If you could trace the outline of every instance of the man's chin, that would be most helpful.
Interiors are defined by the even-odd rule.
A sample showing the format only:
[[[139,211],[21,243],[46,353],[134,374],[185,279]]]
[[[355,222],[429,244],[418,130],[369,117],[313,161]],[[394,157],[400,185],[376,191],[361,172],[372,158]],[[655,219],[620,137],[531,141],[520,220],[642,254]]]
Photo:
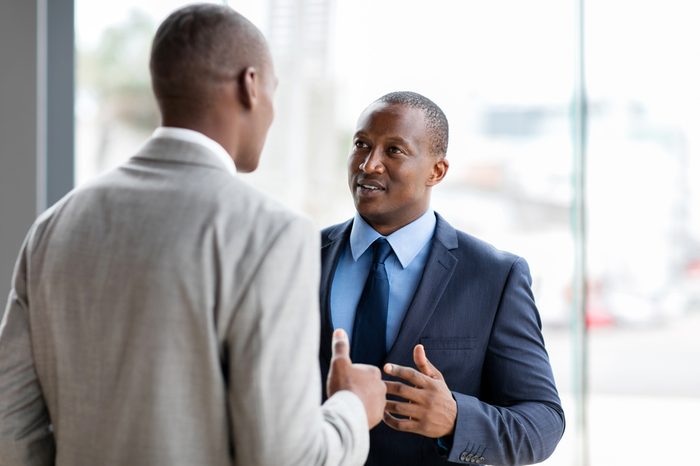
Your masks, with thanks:
[[[252,166],[236,166],[236,171],[239,173],[250,173],[254,171],[258,168],[258,164],[256,164]]]
[[[236,171],[240,173],[250,173],[256,170],[259,165],[260,157],[259,155],[256,157],[241,158],[235,161]]]
[[[370,220],[374,221],[381,222],[385,214],[378,204],[378,203],[372,201],[372,200],[359,199],[355,198],[355,207],[357,211],[363,218],[369,222]]]
[[[375,229],[379,231],[380,226],[386,224],[386,216],[379,212],[375,210],[358,208],[357,211],[364,220],[371,226]]]

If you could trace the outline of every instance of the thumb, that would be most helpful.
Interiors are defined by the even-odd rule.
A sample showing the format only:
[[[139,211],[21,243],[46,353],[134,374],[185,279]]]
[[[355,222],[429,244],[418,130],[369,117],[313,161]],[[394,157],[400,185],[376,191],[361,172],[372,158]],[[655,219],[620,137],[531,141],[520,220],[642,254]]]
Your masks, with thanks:
[[[443,379],[442,374],[430,362],[427,357],[425,352],[424,345],[419,344],[414,347],[413,355],[416,366],[420,372],[434,379]]]
[[[349,342],[347,333],[342,329],[339,328],[334,331],[332,338],[332,360],[342,359],[346,359],[350,362],[349,347]]]

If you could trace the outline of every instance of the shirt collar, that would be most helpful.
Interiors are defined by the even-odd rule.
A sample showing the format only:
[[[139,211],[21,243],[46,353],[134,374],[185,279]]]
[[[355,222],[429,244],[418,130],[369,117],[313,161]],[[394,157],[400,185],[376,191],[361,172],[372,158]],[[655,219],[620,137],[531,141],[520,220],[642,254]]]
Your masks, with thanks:
[[[236,168],[235,163],[226,150],[217,142],[203,134],[197,131],[185,128],[171,127],[158,127],[154,132],[152,138],[164,138],[175,139],[200,145],[206,148],[212,153],[224,164],[226,168],[232,175],[236,175]]]
[[[422,216],[386,237],[403,268],[406,268],[432,237],[434,233],[436,223],[436,219],[433,209],[428,209]],[[356,212],[350,235],[350,246],[353,259],[357,260],[377,238],[384,237],[375,230],[362,218],[360,214]]]

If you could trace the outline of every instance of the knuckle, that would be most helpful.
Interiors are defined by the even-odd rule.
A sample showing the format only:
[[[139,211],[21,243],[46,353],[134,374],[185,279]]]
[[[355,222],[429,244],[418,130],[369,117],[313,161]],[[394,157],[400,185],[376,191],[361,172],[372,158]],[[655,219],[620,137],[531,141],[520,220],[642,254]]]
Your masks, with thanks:
[[[340,341],[338,341],[334,343],[334,351],[335,353],[339,353],[344,352],[345,348],[346,347],[344,342]]]
[[[337,367],[338,366],[342,365],[344,362],[344,358],[337,356],[336,356],[332,358],[331,363],[332,365]]]

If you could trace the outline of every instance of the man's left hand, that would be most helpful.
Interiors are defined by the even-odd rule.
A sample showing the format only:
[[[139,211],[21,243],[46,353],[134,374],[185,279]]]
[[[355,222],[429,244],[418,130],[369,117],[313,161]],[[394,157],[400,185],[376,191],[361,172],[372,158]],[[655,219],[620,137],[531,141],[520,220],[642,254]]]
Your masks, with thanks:
[[[413,354],[415,363],[418,370],[394,364],[386,364],[383,369],[387,374],[403,380],[409,383],[386,381],[387,393],[397,396],[407,401],[387,400],[384,416],[384,422],[390,427],[399,431],[410,432],[433,438],[439,438],[453,433],[457,412],[457,404],[445,382],[443,375],[433,366],[427,358],[423,345],[416,345]],[[407,418],[396,418],[393,414],[404,416]]]

